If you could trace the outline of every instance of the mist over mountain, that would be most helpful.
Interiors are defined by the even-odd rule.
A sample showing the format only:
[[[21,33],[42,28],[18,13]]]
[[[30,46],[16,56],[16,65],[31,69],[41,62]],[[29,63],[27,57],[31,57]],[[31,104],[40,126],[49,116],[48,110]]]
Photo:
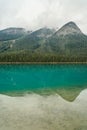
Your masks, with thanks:
[[[11,27],[13,28],[8,28],[0,31],[0,41],[2,41],[13,40],[21,37],[27,33],[27,31],[23,28],[17,28]]]
[[[87,45],[87,36],[83,34],[78,26],[73,22],[70,22],[66,24],[56,32],[55,33],[55,34],[48,39],[47,45],[50,46],[51,50],[54,52],[65,55],[81,55],[79,54],[84,55],[86,53]]]
[[[50,29],[45,27],[32,32],[30,30],[28,31],[22,28],[11,28],[0,31],[0,51],[1,55],[8,55],[10,56],[14,54],[15,55],[19,55],[21,54],[22,56],[26,54],[28,60],[28,55],[30,55],[34,57],[37,55],[37,57],[43,56],[47,57],[45,56],[51,57],[49,56],[62,57],[60,56],[65,57],[81,57],[84,59],[83,57],[85,57],[86,60],[87,54],[87,36],[84,34],[82,32],[78,26],[73,22],[72,21],[66,24],[58,30],[57,31],[54,29]]]
[[[62,35],[63,36],[71,34],[73,35],[78,34],[82,34],[81,30],[79,28],[75,23],[71,21],[72,22],[70,22],[66,24],[62,27],[56,32],[56,35],[61,36]]]

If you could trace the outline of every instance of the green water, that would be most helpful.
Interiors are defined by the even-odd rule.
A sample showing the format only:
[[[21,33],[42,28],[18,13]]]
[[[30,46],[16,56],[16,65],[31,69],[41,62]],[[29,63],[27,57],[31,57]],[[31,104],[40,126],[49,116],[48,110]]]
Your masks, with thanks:
[[[87,77],[87,65],[0,65],[0,130],[45,130],[87,130]],[[27,94],[30,93],[32,94]]]
[[[35,91],[49,89],[56,89],[65,88],[65,89],[69,88],[73,88],[77,87],[78,88],[82,88],[82,89],[87,86],[87,65],[0,65],[0,93],[10,91],[8,92],[15,91]]]

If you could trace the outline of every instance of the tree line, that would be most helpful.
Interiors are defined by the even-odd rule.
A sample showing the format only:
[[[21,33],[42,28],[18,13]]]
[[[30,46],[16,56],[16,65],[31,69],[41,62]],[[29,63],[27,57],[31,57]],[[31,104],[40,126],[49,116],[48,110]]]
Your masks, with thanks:
[[[67,55],[69,56],[61,55],[47,54],[43,54],[45,55],[41,54],[33,53],[35,54],[31,53],[33,54],[27,53],[18,53],[20,54],[15,53],[9,54],[11,53],[7,54],[0,54],[0,62],[87,62],[87,56],[73,56],[69,55],[71,56]]]

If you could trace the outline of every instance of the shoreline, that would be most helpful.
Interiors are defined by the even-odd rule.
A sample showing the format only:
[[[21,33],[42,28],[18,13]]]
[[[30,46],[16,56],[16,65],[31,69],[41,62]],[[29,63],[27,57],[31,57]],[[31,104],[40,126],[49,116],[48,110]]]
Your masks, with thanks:
[[[36,65],[34,64],[39,65],[51,65],[64,64],[87,64],[87,62],[0,62],[0,65],[4,65],[8,64],[6,65],[15,64],[19,65],[23,64]]]

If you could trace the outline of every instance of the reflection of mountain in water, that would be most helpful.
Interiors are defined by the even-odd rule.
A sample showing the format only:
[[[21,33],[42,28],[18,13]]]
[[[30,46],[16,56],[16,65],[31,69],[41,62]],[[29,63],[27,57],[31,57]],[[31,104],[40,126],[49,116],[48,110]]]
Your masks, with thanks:
[[[71,102],[75,100],[82,91],[87,88],[86,86],[82,87],[78,87],[80,86],[76,87],[78,86],[74,87],[62,87],[54,89],[44,89],[36,91],[33,92],[44,96],[46,96],[58,94],[59,95],[66,100]]]
[[[57,92],[61,97],[68,101],[74,101],[82,91],[86,88],[87,88],[87,87],[81,87],[83,88],[79,87],[73,87],[75,88],[71,87],[69,88],[68,86],[68,88],[64,89],[66,88],[60,89],[58,89]]]
[[[71,101],[75,100],[75,99],[79,94],[80,92],[86,88],[87,88],[87,65],[1,65],[0,68],[0,93],[9,93],[9,95],[22,95],[25,93],[31,92],[38,93],[44,95],[51,95],[57,93],[65,99]]]
[[[87,90],[85,90],[80,93],[80,94],[76,99],[76,100],[72,102],[68,102],[57,95],[51,95],[46,97],[34,94],[30,94],[26,96],[22,97],[12,97],[1,95],[0,96],[0,129],[3,130],[20,130],[18,129],[25,130],[50,130],[87,130]]]
[[[30,91],[26,90],[28,91],[20,91],[6,92],[2,92],[2,94],[5,94],[9,96],[16,97],[14,96],[19,97],[24,96],[28,94],[33,94],[31,93],[36,94],[46,97],[48,97],[49,96],[58,94],[59,95],[65,100],[71,102],[73,102],[79,95],[86,87],[84,86],[85,87],[80,88],[82,87],[71,87],[65,88],[61,87],[63,88],[53,89],[42,89]]]

